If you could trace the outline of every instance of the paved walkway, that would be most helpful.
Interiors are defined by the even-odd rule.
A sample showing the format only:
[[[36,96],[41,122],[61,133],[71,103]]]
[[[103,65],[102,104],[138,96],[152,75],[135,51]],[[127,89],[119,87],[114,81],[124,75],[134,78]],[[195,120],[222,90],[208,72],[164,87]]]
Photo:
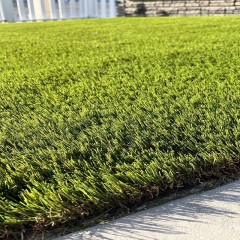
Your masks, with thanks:
[[[77,232],[54,240],[85,240],[89,239],[94,240],[240,240],[240,180],[212,190],[182,198],[154,208],[142,211],[137,213],[114,221],[107,224],[95,226],[84,231]]]

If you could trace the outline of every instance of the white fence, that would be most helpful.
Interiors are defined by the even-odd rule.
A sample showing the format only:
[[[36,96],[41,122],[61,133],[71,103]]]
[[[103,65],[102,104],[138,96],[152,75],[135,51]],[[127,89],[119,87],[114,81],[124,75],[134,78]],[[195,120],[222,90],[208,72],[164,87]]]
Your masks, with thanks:
[[[52,20],[84,18],[99,18],[116,17],[116,0],[0,0],[0,22],[12,22],[35,21]]]

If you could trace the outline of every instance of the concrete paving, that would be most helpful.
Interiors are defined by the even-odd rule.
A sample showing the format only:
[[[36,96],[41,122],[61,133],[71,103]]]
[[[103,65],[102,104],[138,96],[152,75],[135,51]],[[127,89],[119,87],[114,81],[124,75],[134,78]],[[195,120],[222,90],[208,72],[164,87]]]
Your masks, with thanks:
[[[167,203],[158,207],[142,211],[132,215],[102,225],[98,225],[94,227],[62,237],[55,239],[56,240],[143,240],[240,240],[240,180],[234,182],[217,188],[212,190],[193,195]]]

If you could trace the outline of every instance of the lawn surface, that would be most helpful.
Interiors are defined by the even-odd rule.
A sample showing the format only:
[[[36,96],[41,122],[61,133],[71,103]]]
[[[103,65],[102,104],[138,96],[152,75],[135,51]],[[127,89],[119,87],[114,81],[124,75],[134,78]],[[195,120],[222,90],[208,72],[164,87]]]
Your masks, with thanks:
[[[188,18],[140,18],[104,20],[90,20],[0,25],[0,233],[0,237],[7,238],[15,232],[19,233],[24,229],[40,229],[76,219],[80,220],[97,215],[113,208],[129,206],[147,198],[152,198],[163,192],[209,179],[235,175],[239,172],[240,140],[240,17],[190,17]]]

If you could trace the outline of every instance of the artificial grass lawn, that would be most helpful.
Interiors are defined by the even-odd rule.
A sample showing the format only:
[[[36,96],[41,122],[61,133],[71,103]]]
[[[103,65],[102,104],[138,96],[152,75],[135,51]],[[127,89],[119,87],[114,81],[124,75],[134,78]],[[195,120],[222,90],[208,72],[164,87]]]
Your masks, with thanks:
[[[110,209],[134,204],[146,198],[151,198],[172,188],[179,188],[190,184],[194,185],[203,180],[225,176],[234,176],[239,171],[240,141],[240,17],[214,17],[192,18],[141,18],[102,20],[90,20],[0,25],[0,232],[0,236],[7,238],[13,231],[19,232],[24,228],[51,226],[74,219],[81,219],[98,214]]]

